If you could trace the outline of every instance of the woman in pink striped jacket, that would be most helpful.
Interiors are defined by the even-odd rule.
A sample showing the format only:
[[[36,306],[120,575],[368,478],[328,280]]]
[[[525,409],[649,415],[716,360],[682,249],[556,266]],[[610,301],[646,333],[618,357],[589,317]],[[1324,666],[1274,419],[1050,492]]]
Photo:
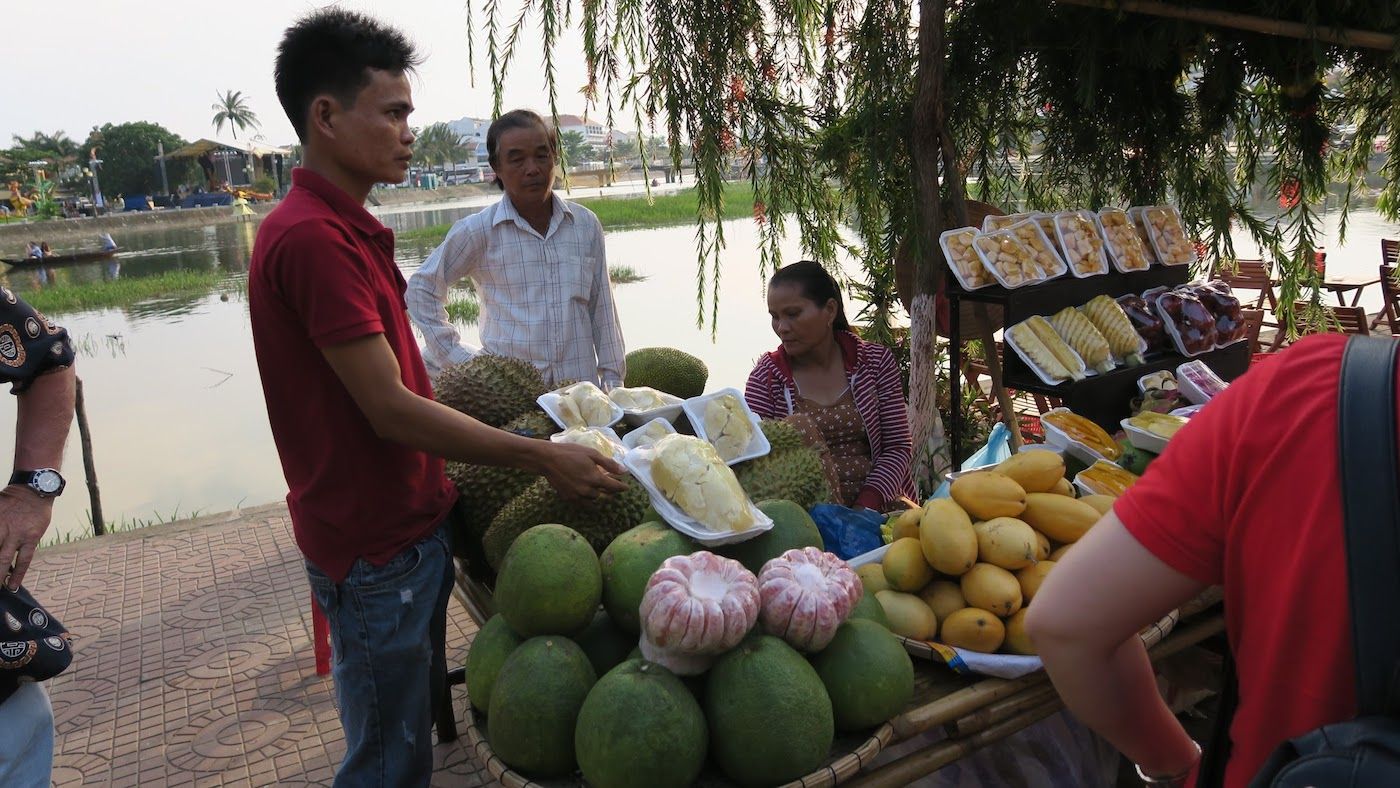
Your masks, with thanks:
[[[852,333],[844,313],[841,292],[834,278],[817,262],[803,261],[780,268],[769,282],[767,301],[773,329],[782,344],[759,359],[747,381],[745,397],[751,409],[762,418],[782,418],[801,413],[814,420],[830,450],[841,489],[834,491],[837,501],[845,505],[885,511],[901,496],[916,496],[911,474],[912,444],[898,366],[889,348],[861,340]]]

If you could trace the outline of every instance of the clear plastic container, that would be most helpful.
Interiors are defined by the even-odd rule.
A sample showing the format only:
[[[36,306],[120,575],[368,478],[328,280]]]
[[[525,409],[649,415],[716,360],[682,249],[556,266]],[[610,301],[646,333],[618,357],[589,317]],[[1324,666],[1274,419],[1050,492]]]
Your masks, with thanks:
[[[1071,273],[1081,279],[1109,272],[1109,264],[1104,251],[1102,234],[1094,214],[1086,210],[1061,212],[1053,215],[1060,249]]]
[[[1108,495],[1119,498],[1140,478],[1111,462],[1099,460],[1075,476],[1074,483],[1083,495]]]
[[[1150,266],[1153,259],[1142,242],[1126,212],[1117,208],[1105,208],[1099,211],[1098,216],[1105,244],[1115,268],[1124,273],[1145,270]]]
[[[1216,342],[1215,318],[1192,293],[1179,291],[1168,291],[1160,294],[1153,301],[1156,310],[1162,320],[1176,350],[1183,355],[1193,357],[1214,350]],[[1180,374],[1177,382],[1181,383]]]
[[[983,233],[988,233],[1007,228],[1027,218],[1032,214],[1027,213],[1017,213],[1006,215],[988,215],[984,217],[982,228]]]
[[[671,421],[665,418],[658,417],[626,433],[622,438],[622,443],[628,450],[653,443],[668,434],[675,434],[676,431]]]
[[[620,463],[625,455],[627,448],[614,430],[609,427],[591,427],[587,428],[571,428],[555,434],[550,437],[550,442],[561,443],[574,443],[596,448],[588,439],[579,439],[585,434],[595,434],[600,436],[610,444],[611,451],[610,458]]]
[[[1167,265],[1188,265],[1194,263],[1197,258],[1194,247],[1186,237],[1184,226],[1176,208],[1168,205],[1143,207],[1140,213],[1147,231],[1150,242],[1158,260]]]
[[[662,493],[653,480],[651,468],[655,455],[654,448],[649,446],[628,450],[621,462],[647,491],[653,508],[671,527],[707,546],[716,546],[747,541],[773,528],[773,520],[756,507],[751,500],[747,502],[755,524],[743,531],[713,531],[686,513]]]
[[[1202,361],[1194,360],[1178,365],[1177,376],[1181,392],[1188,400],[1197,405],[1203,405],[1226,390],[1229,385]]]
[[[706,406],[709,402],[728,394],[735,397],[743,409],[753,427],[753,434],[748,444],[742,452],[727,461],[728,466],[767,455],[771,450],[771,444],[760,428],[760,421],[747,404],[741,391],[731,387],[684,400],[682,406],[697,437],[713,442],[706,432],[704,415]]]
[[[634,426],[641,426],[659,417],[673,423],[682,411],[681,405],[683,400],[670,394],[648,387],[637,387],[632,389],[624,388],[616,388],[609,392],[609,397],[623,409],[623,420],[628,424]],[[659,406],[648,408],[640,408],[630,407],[618,400],[626,398],[621,392],[639,391],[643,390],[654,393],[664,404]]]
[[[1130,442],[1135,448],[1155,454],[1160,454],[1166,449],[1167,439],[1131,424],[1129,419],[1122,419],[1120,424]]]
[[[1126,213],[1133,224],[1142,244],[1152,258],[1154,264],[1162,263],[1156,256],[1155,248],[1153,249],[1145,221],[1142,216],[1142,210],[1150,206],[1134,206],[1127,209]]]
[[[1042,426],[1048,444],[1060,449],[1083,462],[1090,463],[1102,460],[1113,461],[1117,456],[1110,458],[1096,448],[1073,437],[1063,429],[1054,423],[1053,417],[1048,420],[1044,417],[1059,413],[1073,413],[1067,408],[1055,408],[1042,415]],[[1105,431],[1100,439],[1116,446]]]
[[[1036,316],[1009,328],[1004,333],[1004,343],[1011,347],[1040,379],[1048,385],[1056,385],[1074,380],[1079,380],[1088,375],[1088,371],[1082,360],[1072,347],[1060,340],[1068,352],[1069,359],[1077,365],[1068,368],[1071,377],[1061,377],[1053,375],[1036,361],[1018,338],[1026,334],[1034,335],[1034,331],[1030,328],[1029,323],[1034,320],[1041,320],[1048,328],[1050,324],[1042,317]],[[1053,333],[1053,327],[1049,329]]]
[[[980,233],[974,228],[966,227],[945,231],[939,236],[939,243],[948,262],[948,266],[963,289],[970,291],[989,286],[997,282],[986,268],[973,246],[973,241]]]
[[[591,386],[606,399],[607,395],[593,383],[585,382],[570,385],[548,392],[539,396],[536,401],[545,412],[563,429],[580,426],[599,427],[611,427],[623,418],[623,409],[610,399],[608,401],[612,408],[609,420],[605,423],[581,425],[569,423],[565,418],[561,405],[562,392],[575,386]]]
[[[1037,267],[1041,270],[1044,279],[1056,278],[1067,272],[1068,268],[1055,246],[1046,236],[1039,222],[1033,219],[1027,219],[1008,227],[1009,231],[1031,251]]]
[[[982,234],[974,238],[973,245],[984,266],[1001,285],[1008,289],[1014,289],[1040,281],[1044,276],[1035,262],[1035,258],[1031,250],[1021,243],[1010,230],[1001,230]]]

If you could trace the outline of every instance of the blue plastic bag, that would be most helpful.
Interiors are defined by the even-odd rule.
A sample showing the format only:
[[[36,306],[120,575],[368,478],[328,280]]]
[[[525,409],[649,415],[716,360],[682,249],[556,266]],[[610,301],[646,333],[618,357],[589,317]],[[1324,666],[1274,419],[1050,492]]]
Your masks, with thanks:
[[[984,446],[962,463],[962,468],[971,468],[996,464],[1013,456],[1010,445],[1009,432],[1004,423],[999,421],[994,425],[989,433],[988,439]],[[950,496],[950,483],[945,480],[930,498],[944,498]]]
[[[816,504],[809,512],[820,531],[826,551],[846,560],[883,546],[881,527],[886,519],[883,514],[870,510],[856,510],[835,504]]]

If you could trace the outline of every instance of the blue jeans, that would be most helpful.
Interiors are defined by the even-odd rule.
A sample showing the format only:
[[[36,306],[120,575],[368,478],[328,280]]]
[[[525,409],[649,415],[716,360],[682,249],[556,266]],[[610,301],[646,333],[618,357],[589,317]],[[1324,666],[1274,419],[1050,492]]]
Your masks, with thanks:
[[[25,682],[0,705],[0,786],[7,788],[50,788],[53,761],[54,727],[52,709],[45,689],[39,683]]]
[[[310,563],[306,564],[312,592],[328,618],[333,654],[333,677],[347,750],[334,781],[336,788],[367,786],[428,786],[432,772],[432,727],[434,703],[445,700],[445,656],[442,652],[447,605],[452,585],[451,557],[446,526],[440,526],[433,534],[404,550],[380,568],[358,559],[343,582],[336,584]]]

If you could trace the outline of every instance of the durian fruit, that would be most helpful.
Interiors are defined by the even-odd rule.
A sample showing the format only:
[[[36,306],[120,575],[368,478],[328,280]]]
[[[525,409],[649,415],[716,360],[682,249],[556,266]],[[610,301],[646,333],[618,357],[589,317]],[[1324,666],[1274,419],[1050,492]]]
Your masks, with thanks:
[[[508,502],[493,518],[482,539],[485,558],[494,569],[498,569],[506,552],[519,534],[538,524],[553,523],[568,526],[583,535],[596,552],[601,553],[616,536],[645,521],[651,511],[648,493],[636,480],[627,476],[627,490],[594,500],[562,501],[545,478],[539,478]]]
[[[568,427],[599,427],[609,425],[614,419],[615,410],[612,400],[595,384],[586,381],[569,386],[559,391],[559,408],[563,419]]]
[[[817,503],[833,502],[834,471],[824,462],[825,444],[819,449],[803,445],[779,451],[775,450],[762,457],[736,464],[733,468],[737,479],[751,500],[789,499],[807,510]]]
[[[699,358],[674,348],[664,347],[648,347],[629,352],[625,359],[626,369],[624,383],[626,387],[651,387],[683,399],[698,396],[703,393],[708,377],[708,368]]]
[[[580,444],[593,449],[604,456],[615,459],[620,445],[611,440],[601,431],[591,428],[572,428],[557,435],[554,439],[560,442]]]
[[[645,411],[652,410],[666,406],[667,402],[659,391],[650,387],[640,387],[634,388],[618,387],[608,392],[608,396],[620,407],[625,410],[636,411]]]
[[[470,561],[480,554],[482,538],[492,519],[509,501],[540,478],[537,474],[516,468],[448,462],[445,473],[461,495],[460,518],[454,522],[459,531],[454,535],[453,544],[457,555]],[[521,415],[501,429],[535,439],[546,439],[557,429],[555,423],[541,410],[537,409]]]
[[[753,506],[731,470],[710,443],[695,437],[677,434],[667,436],[655,444],[651,472],[656,487],[674,504],[709,530],[719,532],[748,530],[754,523]]]
[[[663,420],[659,419],[653,419],[638,429],[639,436],[632,445],[639,448],[652,445],[669,434],[673,434],[672,430],[667,429]]]
[[[466,362],[446,368],[433,380],[435,400],[494,427],[500,427],[536,407],[536,399],[548,389],[538,369],[528,362],[503,356],[482,353]]]
[[[758,426],[769,442],[772,453],[807,446],[803,433],[790,419],[761,419]]]
[[[705,406],[703,417],[706,436],[714,446],[721,459],[727,462],[745,452],[753,437],[753,426],[742,403],[733,394],[725,394],[708,401]]]

